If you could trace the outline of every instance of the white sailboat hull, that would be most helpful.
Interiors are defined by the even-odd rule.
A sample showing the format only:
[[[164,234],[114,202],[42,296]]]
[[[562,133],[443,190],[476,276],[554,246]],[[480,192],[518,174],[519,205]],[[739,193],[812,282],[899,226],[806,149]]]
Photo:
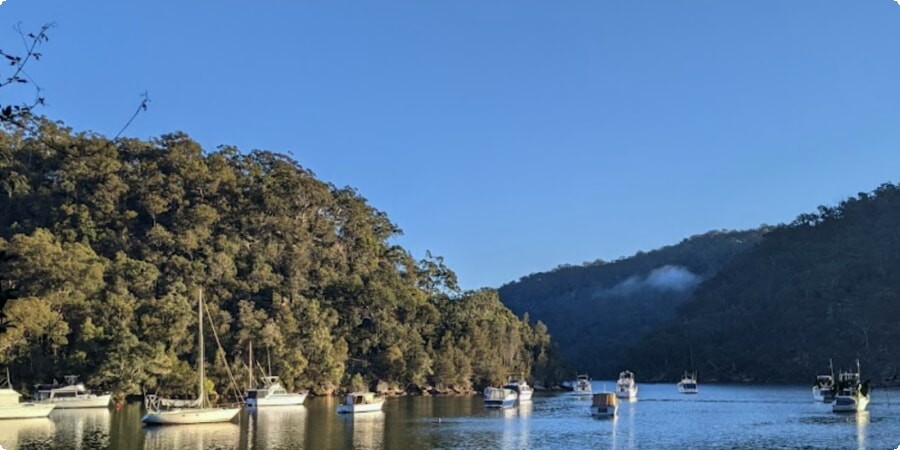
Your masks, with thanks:
[[[111,394],[106,395],[92,396],[86,396],[83,398],[54,398],[37,402],[46,405],[55,405],[57,409],[69,409],[92,408],[107,408],[111,399]]]
[[[29,403],[24,403],[14,406],[0,407],[0,419],[14,419],[37,418],[47,417],[55,407],[55,405],[49,405]]]
[[[145,424],[156,425],[199,424],[204,423],[209,423],[228,422],[234,419],[240,411],[240,408],[211,408],[195,409],[189,408],[169,411],[151,412],[146,414],[142,419]]]
[[[277,406],[294,406],[303,404],[308,394],[299,393],[301,394],[296,394],[274,395],[262,398],[246,398],[246,404],[250,407]]]
[[[354,404],[352,405],[342,404],[337,407],[337,412],[342,414],[347,413],[357,413],[374,412],[381,411],[385,400],[382,400],[374,403],[360,404]]]

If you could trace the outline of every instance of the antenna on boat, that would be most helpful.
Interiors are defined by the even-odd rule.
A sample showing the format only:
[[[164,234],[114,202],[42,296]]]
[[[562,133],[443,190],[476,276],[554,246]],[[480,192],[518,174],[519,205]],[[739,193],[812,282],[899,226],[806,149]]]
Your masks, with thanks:
[[[267,348],[267,359],[268,371],[267,375],[270,376],[271,376],[272,371],[271,370],[271,362],[270,353],[270,349],[267,345],[266,350]]]

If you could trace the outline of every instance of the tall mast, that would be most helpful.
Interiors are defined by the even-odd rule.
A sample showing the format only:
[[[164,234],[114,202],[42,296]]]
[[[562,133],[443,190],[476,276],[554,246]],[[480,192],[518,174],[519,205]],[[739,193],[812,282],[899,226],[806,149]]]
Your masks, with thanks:
[[[249,352],[248,375],[248,389],[252,389],[254,387],[253,378],[253,358],[252,343],[252,339],[249,343]]]
[[[204,389],[204,381],[205,375],[204,362],[205,358],[204,353],[203,322],[203,293],[202,288],[200,288],[198,298],[198,321],[199,327],[198,331],[199,335],[199,357],[198,361],[199,371],[199,395],[198,399],[200,403],[200,407],[202,408],[206,406],[206,401]]]

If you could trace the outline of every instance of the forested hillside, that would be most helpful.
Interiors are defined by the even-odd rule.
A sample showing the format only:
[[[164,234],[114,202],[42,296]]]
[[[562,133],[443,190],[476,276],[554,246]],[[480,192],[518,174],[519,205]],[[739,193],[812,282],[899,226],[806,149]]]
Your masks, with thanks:
[[[454,274],[437,257],[416,261],[408,251],[388,241],[401,230],[351,188],[339,188],[322,181],[284,155],[265,151],[242,152],[227,146],[208,153],[184,134],[175,133],[147,141],[78,133],[45,121],[36,132],[0,134],[0,252],[4,253],[0,287],[15,296],[4,308],[12,327],[0,336],[0,365],[9,367],[19,384],[60,379],[63,374],[78,373],[91,384],[126,394],[147,390],[173,394],[193,392],[196,349],[196,297],[201,287],[227,356],[215,355],[216,343],[207,327],[208,376],[221,394],[226,389],[226,363],[242,378],[247,346],[252,341],[258,355],[270,353],[273,369],[292,388],[309,388],[322,394],[363,381],[373,387],[378,379],[412,390],[433,386],[459,390],[504,381],[509,373],[522,372],[543,380],[554,375],[557,363],[546,327],[521,320],[500,303],[495,291],[458,292]]]
[[[809,381],[819,372],[827,371],[829,358],[833,358],[836,367],[851,367],[857,357],[862,362],[863,377],[878,383],[895,383],[900,380],[900,236],[900,187],[886,183],[872,193],[862,193],[833,207],[820,207],[817,213],[800,215],[793,223],[778,228],[765,235],[763,241],[699,287],[691,300],[680,306],[677,321],[646,338],[629,353],[629,365],[647,378],[672,380],[689,365],[689,349],[693,350],[694,363],[702,381]]]
[[[594,377],[615,377],[622,368],[629,346],[674,316],[676,307],[689,297],[699,283],[710,277],[731,260],[756,244],[765,230],[715,231],[685,239],[681,243],[611,262],[599,261],[581,266],[564,266],[548,272],[529,275],[499,288],[501,300],[517,314],[529,313],[530,317],[544,321],[572,366],[581,371],[587,371]]]

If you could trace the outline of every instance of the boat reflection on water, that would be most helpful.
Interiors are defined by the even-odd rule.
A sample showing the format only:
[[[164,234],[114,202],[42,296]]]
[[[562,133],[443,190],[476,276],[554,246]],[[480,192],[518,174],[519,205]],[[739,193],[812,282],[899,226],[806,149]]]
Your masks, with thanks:
[[[111,414],[108,408],[87,408],[83,409],[54,409],[50,416],[56,427],[57,442],[68,443],[74,443],[75,447],[94,448],[104,448],[110,446],[110,432]]]
[[[375,412],[371,412],[341,416],[348,434],[352,436],[352,442],[354,450],[361,450],[380,449],[384,447],[385,412],[380,411]]]
[[[13,419],[0,421],[0,445],[7,449],[26,448],[46,448],[50,447],[55,435],[56,427],[52,420],[46,418],[34,418],[30,419]]]
[[[520,401],[517,408],[516,407],[517,412],[517,416],[522,419],[527,419],[531,417],[533,409],[533,404],[531,400],[524,401]]]
[[[144,450],[183,449],[233,448],[240,440],[240,425],[229,423],[196,424],[176,426],[148,426],[143,429],[145,434],[144,445]]]
[[[856,412],[857,443],[857,448],[864,449],[866,448],[866,443],[867,427],[870,422],[870,418],[869,411]]]
[[[253,408],[249,409],[249,426],[250,440],[255,448],[304,448],[305,432],[307,425],[307,410],[305,406],[299,405],[297,406],[285,406]]]

